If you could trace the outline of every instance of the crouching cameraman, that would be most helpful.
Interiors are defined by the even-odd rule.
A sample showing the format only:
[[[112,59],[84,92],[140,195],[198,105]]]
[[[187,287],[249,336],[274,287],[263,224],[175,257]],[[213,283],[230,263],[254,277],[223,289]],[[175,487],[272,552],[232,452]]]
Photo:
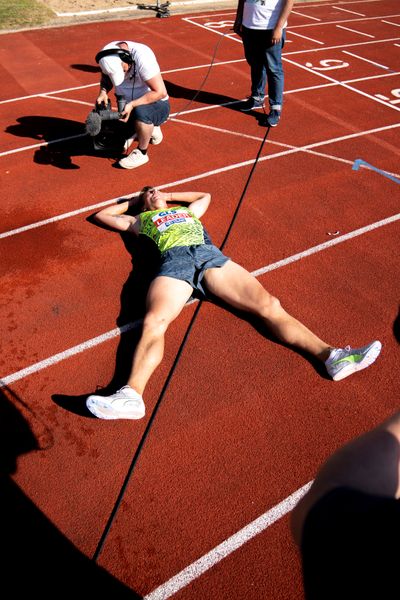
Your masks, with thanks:
[[[108,129],[115,128],[117,135],[124,138],[126,152],[135,139],[138,146],[119,161],[119,165],[126,169],[132,169],[140,166],[150,161],[147,152],[149,144],[159,144],[163,138],[160,126],[168,119],[170,108],[169,99],[156,57],[151,49],[146,45],[130,41],[116,41],[108,44],[97,54],[95,58],[101,69],[100,92],[96,101],[96,113],[100,116],[96,118],[100,125],[101,130],[107,133]],[[112,111],[108,94],[114,86],[118,105],[118,112]],[[97,143],[102,144],[100,135]]]

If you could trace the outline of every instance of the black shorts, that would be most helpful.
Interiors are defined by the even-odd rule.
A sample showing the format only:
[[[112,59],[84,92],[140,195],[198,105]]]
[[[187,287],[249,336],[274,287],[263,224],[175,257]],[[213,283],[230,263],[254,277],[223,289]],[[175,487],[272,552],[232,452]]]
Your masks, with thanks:
[[[212,244],[200,244],[202,245],[184,246],[178,246],[171,249],[162,254],[160,267],[157,274],[159,276],[166,276],[185,281],[201,296],[206,297],[207,293],[202,283],[206,269],[222,267],[229,259],[217,247]]]

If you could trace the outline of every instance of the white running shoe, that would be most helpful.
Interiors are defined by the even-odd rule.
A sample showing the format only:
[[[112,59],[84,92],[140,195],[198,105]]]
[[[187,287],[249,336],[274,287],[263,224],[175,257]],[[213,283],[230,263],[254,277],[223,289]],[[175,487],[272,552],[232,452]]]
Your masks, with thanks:
[[[154,126],[152,134],[150,139],[150,143],[154,145],[157,145],[161,143],[163,139],[163,134],[160,126]]]
[[[145,407],[142,396],[129,386],[124,386],[114,394],[107,396],[90,395],[86,401],[86,405],[89,411],[97,417],[101,419],[140,419],[144,417],[145,413]]]
[[[132,169],[140,166],[145,164],[149,162],[149,158],[147,154],[143,154],[137,147],[136,149],[126,156],[119,161],[120,166],[126,169]]]
[[[365,346],[354,349],[347,345],[344,349],[339,348],[333,349],[329,357],[325,362],[326,367],[329,374],[333,380],[338,381],[346,377],[371,365],[379,355],[382,347],[381,341],[375,341]]]

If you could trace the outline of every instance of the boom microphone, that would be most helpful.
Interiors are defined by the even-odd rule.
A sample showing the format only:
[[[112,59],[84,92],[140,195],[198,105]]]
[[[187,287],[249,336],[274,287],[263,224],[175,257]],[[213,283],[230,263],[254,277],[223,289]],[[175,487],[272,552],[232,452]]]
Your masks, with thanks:
[[[100,115],[97,111],[92,111],[88,116],[85,123],[86,128],[86,132],[89,136],[93,137],[99,134],[101,130],[101,126],[102,120]]]

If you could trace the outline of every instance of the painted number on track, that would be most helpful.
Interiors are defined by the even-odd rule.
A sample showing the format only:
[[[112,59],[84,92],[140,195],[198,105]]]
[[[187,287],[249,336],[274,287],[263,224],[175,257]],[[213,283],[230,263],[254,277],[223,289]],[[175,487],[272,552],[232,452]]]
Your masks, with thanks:
[[[204,25],[207,27],[218,29],[221,29],[227,27],[232,28],[234,24],[234,21],[221,21],[217,22],[206,22]]]
[[[344,68],[348,67],[349,63],[336,59],[326,59],[319,61],[319,66],[314,66],[312,62],[307,62],[305,66],[312,69],[319,71],[324,71]]]
[[[392,104],[400,104],[400,88],[396,88],[398,89],[394,89],[390,92],[395,98],[396,99],[391,99],[388,97],[382,94],[375,94],[375,97],[385,101],[389,101]]]

